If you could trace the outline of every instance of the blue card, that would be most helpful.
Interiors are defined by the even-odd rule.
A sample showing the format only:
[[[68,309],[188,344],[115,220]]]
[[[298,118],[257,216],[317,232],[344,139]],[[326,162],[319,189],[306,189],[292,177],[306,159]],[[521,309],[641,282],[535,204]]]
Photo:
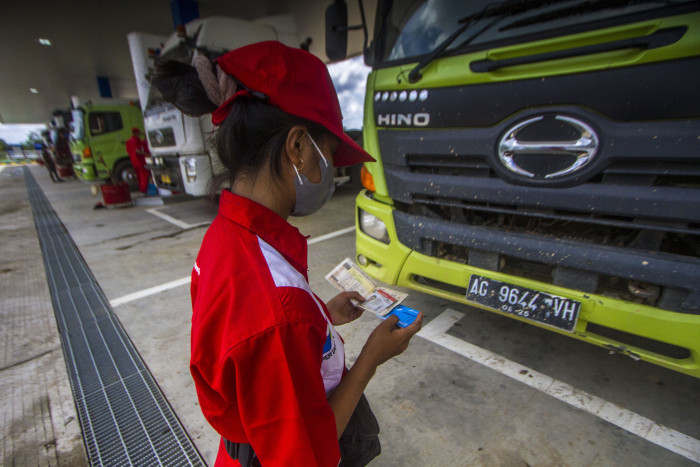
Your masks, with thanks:
[[[383,316],[379,316],[381,319],[385,319],[391,316],[397,316],[399,319],[398,326],[404,328],[410,325],[415,320],[419,313],[418,311],[408,307],[401,305],[399,305],[394,308],[387,314]]]

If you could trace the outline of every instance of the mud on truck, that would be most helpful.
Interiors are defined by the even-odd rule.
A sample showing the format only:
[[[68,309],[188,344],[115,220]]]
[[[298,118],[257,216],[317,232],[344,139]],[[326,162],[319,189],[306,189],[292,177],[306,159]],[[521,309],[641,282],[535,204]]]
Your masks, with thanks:
[[[372,68],[365,97],[364,146],[378,161],[365,164],[364,189],[356,199],[357,262],[375,278],[497,313],[700,378],[700,21],[700,1],[561,1],[519,0],[502,2],[431,0],[380,0],[365,60]]]

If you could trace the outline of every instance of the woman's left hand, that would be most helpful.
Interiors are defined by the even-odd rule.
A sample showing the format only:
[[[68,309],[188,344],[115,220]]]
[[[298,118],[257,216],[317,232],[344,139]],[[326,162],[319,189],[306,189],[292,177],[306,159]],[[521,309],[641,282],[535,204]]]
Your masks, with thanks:
[[[342,292],[327,302],[326,305],[330,314],[332,323],[334,325],[340,325],[348,323],[362,316],[363,310],[353,305],[352,300],[356,300],[362,303],[365,299],[357,292]]]

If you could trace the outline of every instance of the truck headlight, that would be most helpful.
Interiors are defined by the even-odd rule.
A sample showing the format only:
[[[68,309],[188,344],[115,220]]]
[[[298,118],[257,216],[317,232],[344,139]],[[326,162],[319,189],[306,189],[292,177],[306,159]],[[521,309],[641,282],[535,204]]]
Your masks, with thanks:
[[[360,230],[371,237],[384,243],[389,244],[390,241],[385,223],[381,219],[361,209],[359,211],[359,222]]]
[[[196,164],[196,159],[192,158],[185,158],[185,172],[188,182],[193,182],[197,179]]]

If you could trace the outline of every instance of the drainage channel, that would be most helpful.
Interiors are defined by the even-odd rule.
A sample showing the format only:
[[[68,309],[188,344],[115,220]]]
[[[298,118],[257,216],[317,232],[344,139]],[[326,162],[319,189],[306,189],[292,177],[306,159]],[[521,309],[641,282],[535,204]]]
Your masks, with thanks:
[[[203,459],[192,442],[112,310],[106,298],[76,246],[29,170],[25,167],[24,174],[45,264],[46,272],[67,368],[90,463],[96,466],[130,465],[205,466]]]

